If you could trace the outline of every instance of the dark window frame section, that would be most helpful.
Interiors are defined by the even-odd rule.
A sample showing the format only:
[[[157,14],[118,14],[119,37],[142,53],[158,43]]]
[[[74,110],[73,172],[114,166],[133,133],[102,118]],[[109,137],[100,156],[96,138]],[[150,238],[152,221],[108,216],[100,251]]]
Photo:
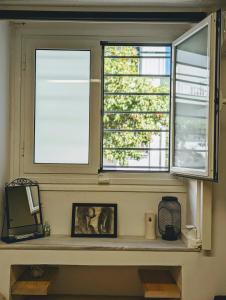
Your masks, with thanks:
[[[196,23],[202,20],[207,16],[207,12],[141,12],[114,12],[90,11],[92,12],[84,11],[48,11],[16,10],[0,10],[0,19],[11,20],[23,20],[64,21],[98,21],[103,22],[107,21],[116,22],[177,22],[189,22]]]
[[[214,128],[215,132],[214,143],[214,182],[218,182],[219,180],[219,166],[218,162],[219,158],[219,150],[220,120],[220,112],[219,108],[220,98],[220,86],[221,60],[221,44],[222,34],[221,36],[222,30],[222,13],[221,9],[217,11],[216,30],[216,58],[215,65],[216,63],[215,81],[215,111]]]

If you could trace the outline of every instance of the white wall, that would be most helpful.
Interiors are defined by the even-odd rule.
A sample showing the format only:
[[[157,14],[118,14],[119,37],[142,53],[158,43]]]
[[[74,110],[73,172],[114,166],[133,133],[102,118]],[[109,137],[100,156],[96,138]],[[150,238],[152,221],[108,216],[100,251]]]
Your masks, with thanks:
[[[182,206],[182,221],[185,222],[186,200],[186,193],[168,193],[134,192],[96,192],[92,191],[74,192],[70,191],[66,192],[60,191],[41,191],[41,198],[43,206],[43,210],[44,220],[48,221],[51,226],[52,234],[63,234],[70,235],[71,229],[71,223],[72,203],[82,203],[86,202],[91,203],[118,203],[118,234],[121,236],[144,236],[144,231],[145,225],[144,220],[145,212],[151,211],[157,214],[159,201],[161,201],[162,196],[169,195],[177,196]]]
[[[3,195],[4,187],[6,181],[8,170],[8,148],[9,132],[8,128],[9,124],[9,104],[8,106],[9,100],[9,49],[10,51],[9,42],[9,26],[8,22],[4,21],[0,21],[0,195],[1,193],[0,200],[0,207],[2,207],[2,199]],[[2,225],[2,208],[0,211],[0,230]]]

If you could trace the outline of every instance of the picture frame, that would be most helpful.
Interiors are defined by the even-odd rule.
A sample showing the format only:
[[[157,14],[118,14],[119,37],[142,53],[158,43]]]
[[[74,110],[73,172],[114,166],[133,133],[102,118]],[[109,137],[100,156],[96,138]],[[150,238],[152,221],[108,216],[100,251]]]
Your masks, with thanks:
[[[71,233],[71,237],[82,237],[117,238],[117,204],[95,203],[72,203],[72,220]]]

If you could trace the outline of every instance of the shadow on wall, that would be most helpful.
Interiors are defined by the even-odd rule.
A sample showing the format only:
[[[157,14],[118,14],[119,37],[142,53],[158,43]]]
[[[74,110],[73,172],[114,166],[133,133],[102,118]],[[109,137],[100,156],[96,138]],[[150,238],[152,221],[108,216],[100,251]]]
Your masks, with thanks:
[[[213,213],[213,240],[214,238],[213,244],[214,254],[221,255],[224,262],[225,261],[224,257],[226,252],[225,231],[226,221],[226,158],[225,154],[226,144],[226,106],[222,105],[220,113],[220,139],[219,160],[218,164],[219,168],[219,182],[216,184],[214,184],[214,190]],[[224,74],[226,74],[226,60],[224,60],[223,69]],[[223,98],[226,98],[226,92],[223,85]]]
[[[0,21],[0,38],[1,42],[0,47],[0,103],[0,142],[1,140],[0,147],[0,231],[2,227],[2,195],[4,191],[4,187],[7,176],[8,166],[9,161],[8,157],[9,129],[9,66],[10,44],[10,34],[9,23],[6,21]]]
[[[6,299],[0,292],[0,300],[6,300]]]
[[[0,193],[0,237],[1,237],[3,222],[4,207],[3,202],[4,196],[4,192],[1,188]],[[0,300],[2,300],[1,297],[1,293],[0,296]]]

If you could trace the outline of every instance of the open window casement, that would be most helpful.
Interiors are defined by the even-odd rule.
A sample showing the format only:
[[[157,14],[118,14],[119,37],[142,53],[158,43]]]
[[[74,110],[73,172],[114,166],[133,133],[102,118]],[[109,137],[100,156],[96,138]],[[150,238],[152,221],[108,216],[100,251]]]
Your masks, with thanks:
[[[170,169],[172,173],[191,177],[212,180],[217,180],[217,162],[218,128],[219,84],[219,68],[221,48],[221,42],[220,38],[221,32],[221,12],[217,12],[212,14],[176,40],[172,43],[173,55],[172,84],[171,135],[171,152]]]

